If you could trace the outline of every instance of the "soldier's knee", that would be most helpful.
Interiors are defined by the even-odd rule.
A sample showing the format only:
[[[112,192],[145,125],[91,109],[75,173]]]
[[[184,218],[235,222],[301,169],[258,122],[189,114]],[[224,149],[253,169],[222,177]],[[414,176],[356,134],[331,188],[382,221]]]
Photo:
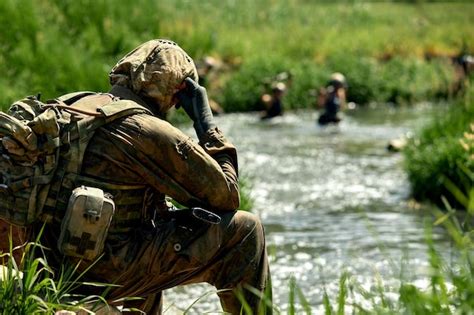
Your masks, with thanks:
[[[255,241],[258,243],[264,243],[264,233],[263,226],[260,219],[255,215],[251,213],[244,211],[238,211],[236,215],[235,220],[237,227],[238,232],[244,240],[246,239]]]

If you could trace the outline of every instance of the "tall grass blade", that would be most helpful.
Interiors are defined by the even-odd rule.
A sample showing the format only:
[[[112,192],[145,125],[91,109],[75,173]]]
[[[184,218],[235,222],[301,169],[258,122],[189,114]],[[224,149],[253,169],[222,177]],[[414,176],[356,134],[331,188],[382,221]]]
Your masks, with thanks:
[[[298,298],[302,305],[304,311],[307,315],[311,315],[312,311],[311,312],[311,307],[308,301],[305,296],[300,287],[296,285],[296,290],[298,297]]]
[[[295,278],[293,276],[290,278],[289,285],[289,294],[288,301],[289,305],[288,312],[289,315],[294,315],[296,311],[295,309],[295,305],[296,301],[295,300],[296,282]]]
[[[208,291],[203,294],[196,299],[184,310],[183,315],[188,314],[192,308],[196,303],[212,294],[218,294],[216,293],[231,291],[230,289],[222,289],[220,290],[214,290]]]
[[[334,314],[334,310],[333,309],[328,295],[325,287],[324,286],[323,293],[323,302],[325,313],[325,315],[330,315]]]
[[[347,272],[344,272],[340,278],[339,281],[339,293],[337,301],[338,301],[338,305],[337,314],[340,315],[344,315],[347,295],[347,288],[346,284],[348,277],[348,276]]]
[[[457,201],[461,203],[464,208],[467,209],[469,208],[469,201],[468,196],[465,195],[464,192],[447,177],[443,175],[441,178],[442,178],[442,182],[449,192],[455,197]]]

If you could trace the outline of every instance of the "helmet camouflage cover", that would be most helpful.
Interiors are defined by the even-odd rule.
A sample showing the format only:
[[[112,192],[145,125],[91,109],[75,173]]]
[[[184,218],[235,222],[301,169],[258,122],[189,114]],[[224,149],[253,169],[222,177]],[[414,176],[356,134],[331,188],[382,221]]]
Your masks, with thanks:
[[[109,75],[111,85],[119,85],[129,88],[138,94],[156,99],[161,106],[169,107],[172,102],[173,95],[176,91],[176,87],[180,85],[187,76],[196,81],[198,80],[197,70],[193,61],[184,50],[175,43],[169,40],[156,39],[147,42],[137,47],[121,59],[112,69]]]

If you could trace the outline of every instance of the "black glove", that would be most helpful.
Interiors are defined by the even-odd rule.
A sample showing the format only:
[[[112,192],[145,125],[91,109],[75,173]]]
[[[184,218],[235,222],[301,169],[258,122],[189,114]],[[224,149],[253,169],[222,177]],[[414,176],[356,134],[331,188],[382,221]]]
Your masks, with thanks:
[[[199,139],[209,130],[215,127],[212,112],[208,102],[207,93],[205,88],[201,86],[189,77],[185,79],[186,88],[180,91],[176,95],[179,101],[178,106],[181,106],[185,110],[189,117],[193,120],[196,133]]]

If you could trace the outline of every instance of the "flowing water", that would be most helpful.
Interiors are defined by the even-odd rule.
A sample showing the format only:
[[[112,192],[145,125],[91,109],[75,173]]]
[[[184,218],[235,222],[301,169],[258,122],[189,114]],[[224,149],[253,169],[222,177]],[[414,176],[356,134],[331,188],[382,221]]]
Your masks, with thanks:
[[[424,232],[427,213],[409,201],[409,184],[402,165],[403,159],[401,153],[390,153],[386,149],[389,140],[409,134],[424,123],[431,108],[428,104],[406,108],[395,109],[387,106],[357,109],[349,112],[338,127],[321,128],[315,124],[317,113],[309,111],[289,113],[273,122],[260,122],[255,114],[231,114],[216,118],[219,126],[238,149],[241,174],[252,184],[251,195],[254,200],[254,211],[262,218],[266,231],[274,291],[274,302],[284,313],[288,309],[289,280],[293,276],[315,314],[322,312],[322,298],[325,289],[332,302],[336,303],[339,282],[342,272],[348,272],[357,283],[371,291],[382,278],[384,291],[396,297],[397,286],[402,278],[421,286],[426,285],[428,260]],[[165,305],[171,306],[167,313],[185,309],[200,296],[214,289],[206,285],[193,285],[165,291]],[[188,313],[195,314],[219,312],[220,306],[214,293],[198,301]],[[449,242],[440,228],[434,232],[436,241],[443,252],[449,252]]]

